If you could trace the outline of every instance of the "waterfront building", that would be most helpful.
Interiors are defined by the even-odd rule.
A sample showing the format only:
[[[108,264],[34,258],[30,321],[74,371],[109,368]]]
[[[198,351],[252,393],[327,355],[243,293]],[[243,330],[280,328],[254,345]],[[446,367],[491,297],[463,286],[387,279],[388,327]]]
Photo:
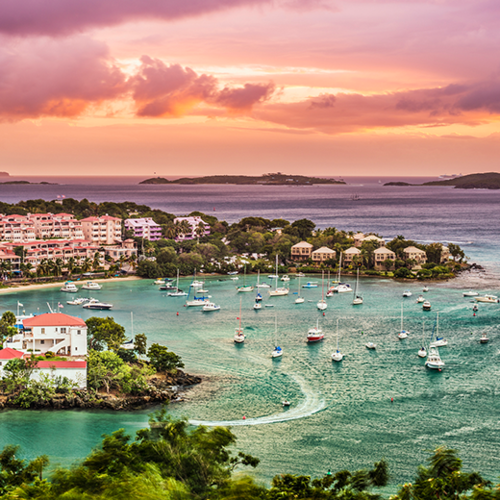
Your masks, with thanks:
[[[23,319],[23,327],[17,334],[10,338],[4,343],[4,348],[10,348],[15,349],[24,353],[44,354],[49,351],[57,355],[85,356],[87,353],[87,327],[83,319],[60,313],[47,313]]]
[[[376,242],[379,247],[385,246],[385,240],[373,234],[370,234],[366,236],[362,233],[357,233],[354,237],[354,246],[357,248],[361,247],[364,242],[372,242],[372,241]]]
[[[324,246],[312,252],[311,257],[312,255],[312,260],[317,263],[321,263],[327,260],[334,259],[336,256],[336,252],[333,250],[329,248]]]
[[[98,245],[109,245],[119,243],[122,241],[122,227],[120,218],[105,215],[100,217],[88,217],[81,220],[85,240],[89,240]]]
[[[133,255],[137,256],[138,252],[137,248],[135,246],[135,241],[132,239],[126,239],[120,245],[105,246],[101,247],[104,249],[105,254],[112,258],[114,261],[118,261],[122,255],[127,258],[131,257]]]
[[[396,254],[384,246],[378,248],[373,252],[374,256],[374,268],[377,270],[386,270],[384,262],[387,260],[392,260],[393,264],[390,269],[390,270],[394,269],[394,262],[396,259]]]
[[[45,214],[28,214],[28,218],[34,222],[36,238],[31,239],[40,239],[59,238],[71,240],[74,239],[83,239],[84,237],[81,221],[77,221],[72,214],[62,213],[56,214],[49,213]],[[24,240],[28,242],[32,240]]]
[[[305,241],[301,241],[291,247],[291,260],[296,261],[304,261],[310,259],[312,253],[313,245]]]
[[[416,263],[412,268],[420,268],[421,265],[427,262],[427,257],[426,252],[413,246],[410,246],[403,249],[404,256],[405,260],[413,259]]]
[[[26,216],[18,215],[11,215],[7,216],[3,215],[0,218],[0,239],[3,241],[9,241],[18,243],[36,239],[35,228],[35,223]]]
[[[138,237],[143,238],[150,241],[156,241],[162,238],[162,229],[160,225],[154,222],[152,218],[149,217],[145,218],[140,218],[126,219],[124,222],[124,226],[126,230],[130,230],[134,232],[134,237]]]
[[[349,248],[343,252],[343,264],[344,266],[348,266],[352,264],[355,257],[359,256],[362,252],[357,248],[355,247],[351,247]]]
[[[187,217],[176,217],[174,220],[174,224],[180,227],[183,221],[186,221],[190,228],[190,229],[185,232],[180,232],[175,238],[176,241],[190,240],[198,237],[197,231],[198,227],[204,226],[204,232],[199,237],[205,236],[210,234],[210,225],[204,221],[202,219],[200,216],[189,216]]]
[[[15,272],[19,270],[21,261],[21,257],[14,253],[13,249],[5,248],[0,248],[0,263],[7,262],[11,270]],[[1,268],[4,268],[3,264]]]

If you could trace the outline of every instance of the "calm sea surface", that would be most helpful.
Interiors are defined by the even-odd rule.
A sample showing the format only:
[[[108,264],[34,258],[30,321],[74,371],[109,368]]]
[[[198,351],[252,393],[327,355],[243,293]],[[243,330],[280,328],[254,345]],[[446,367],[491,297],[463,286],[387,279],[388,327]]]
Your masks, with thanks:
[[[236,294],[233,281],[208,278],[206,282],[214,301],[222,306],[219,313],[204,313],[196,308],[183,308],[183,299],[167,297],[148,281],[106,283],[98,297],[114,303],[113,316],[131,332],[130,316],[134,314],[135,333],[145,332],[150,342],[162,342],[183,357],[187,371],[203,375],[204,383],[187,393],[187,401],[170,407],[174,414],[198,421],[231,425],[238,438],[238,448],[262,458],[255,475],[266,483],[275,474],[286,472],[316,476],[331,470],[366,467],[385,456],[392,466],[392,487],[413,477],[417,465],[426,459],[426,450],[442,444],[459,449],[466,468],[476,468],[493,480],[499,475],[498,452],[500,441],[499,410],[499,304],[483,305],[474,317],[470,300],[462,298],[462,291],[470,288],[498,294],[500,270],[498,260],[500,192],[454,190],[449,188],[384,187],[375,179],[346,179],[348,186],[277,187],[249,186],[136,186],[136,179],[94,181],[58,179],[59,186],[0,186],[0,200],[10,202],[33,198],[55,199],[58,195],[96,201],[133,201],[181,215],[197,209],[232,222],[249,215],[292,220],[307,217],[322,227],[332,226],[348,230],[374,231],[388,238],[401,234],[419,241],[458,242],[472,260],[486,266],[486,273],[469,273],[449,283],[432,283],[426,297],[432,302],[432,312],[424,313],[414,298],[422,291],[419,283],[407,285],[379,279],[359,280],[365,304],[354,309],[347,293],[331,298],[324,318],[315,308],[322,290],[304,290],[305,304],[294,305],[295,296],[265,298],[264,304],[275,304],[255,313],[252,294]],[[146,424],[148,412],[121,413],[82,411],[55,412],[5,411],[0,413],[0,445],[19,443],[29,457],[46,452],[54,463],[66,464],[85,456],[99,441],[100,435],[124,427],[132,433]],[[0,311],[14,310],[19,300],[27,312],[42,312],[68,297],[57,288],[1,294]],[[427,370],[416,355],[423,338],[429,339],[439,310],[439,330],[448,340],[448,346],[439,350],[447,367],[440,373]],[[234,346],[232,339],[242,295],[242,324],[248,337],[244,346]],[[398,341],[402,293],[408,285],[414,293],[404,304],[404,327],[412,333],[407,340]],[[319,320],[326,334],[323,344],[306,345],[306,333]],[[272,361],[275,316],[278,321],[278,340],[285,352],[282,360]],[[339,344],[346,357],[342,363],[332,364],[330,356],[335,347],[337,318],[339,322]],[[90,316],[83,309],[67,306],[64,311],[85,318]],[[490,344],[477,343],[482,332],[490,333]],[[369,340],[378,343],[377,351],[368,351],[364,346]],[[285,397],[293,402],[289,410],[283,410],[280,403]],[[299,284],[292,279],[290,286],[295,293]],[[349,200],[354,193],[360,196],[360,201]]]

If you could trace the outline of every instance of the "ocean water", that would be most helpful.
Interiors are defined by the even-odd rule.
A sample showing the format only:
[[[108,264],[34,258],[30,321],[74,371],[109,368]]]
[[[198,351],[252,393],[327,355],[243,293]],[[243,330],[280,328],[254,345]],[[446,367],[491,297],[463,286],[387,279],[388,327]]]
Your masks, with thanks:
[[[402,179],[347,179],[347,186],[137,186],[138,179],[64,179],[59,186],[0,186],[0,199],[11,203],[23,199],[64,196],[95,201],[133,201],[178,214],[199,210],[233,222],[250,215],[293,220],[305,217],[317,222],[318,226],[377,233],[389,239],[399,234],[423,242],[439,241],[459,243],[471,259],[487,268],[484,273],[466,273],[452,282],[430,283],[431,312],[424,313],[415,300],[422,286],[417,283],[409,285],[382,279],[361,279],[360,284],[365,303],[356,309],[345,294],[331,298],[324,318],[315,308],[322,290],[304,290],[305,304],[294,305],[294,296],[264,299],[276,306],[253,312],[253,294],[236,294],[233,281],[207,278],[207,285],[215,302],[221,304],[221,312],[204,313],[195,308],[184,308],[182,298],[168,298],[148,281],[106,283],[99,296],[115,305],[112,315],[131,332],[131,311],[134,315],[135,333],[145,332],[150,342],[162,342],[181,355],[188,371],[202,375],[205,381],[187,393],[185,402],[170,406],[173,413],[197,422],[230,424],[238,438],[237,447],[262,459],[254,475],[266,483],[276,474],[287,472],[317,476],[334,469],[367,467],[383,456],[390,461],[392,477],[390,489],[413,478],[417,465],[427,458],[426,451],[442,444],[459,449],[465,468],[478,469],[493,481],[498,475],[499,420],[499,304],[483,305],[474,317],[470,300],[462,298],[462,291],[470,288],[498,294],[500,270],[497,247],[500,237],[496,216],[500,209],[500,192],[422,187],[383,187],[383,182]],[[49,453],[53,463],[67,464],[86,455],[99,442],[101,434],[123,427],[132,433],[147,424],[149,410],[131,413],[86,411],[44,412],[0,411],[0,445],[20,443],[28,457]],[[42,312],[68,297],[57,289],[12,292],[0,296],[0,312],[14,308],[19,299],[27,312]],[[417,355],[423,336],[429,338],[439,310],[439,330],[448,338],[449,346],[439,350],[447,367],[440,373],[426,370]],[[408,340],[398,341],[402,292],[408,285],[415,294],[405,301],[404,327],[412,333]],[[241,300],[247,343],[236,347],[232,341]],[[326,334],[324,343],[307,346],[305,333],[319,320]],[[278,341],[286,352],[282,360],[271,361],[275,316],[278,321]],[[332,363],[330,356],[335,348],[337,318],[339,322],[339,344],[346,356],[342,364]],[[65,313],[89,317],[83,309],[66,306]],[[485,346],[477,343],[482,331],[488,332],[492,341]],[[378,343],[377,351],[368,351],[364,346],[369,340]],[[286,411],[280,403],[286,397],[293,403]],[[297,291],[297,281],[291,281],[292,292]],[[350,201],[353,194],[359,195],[360,201]]]

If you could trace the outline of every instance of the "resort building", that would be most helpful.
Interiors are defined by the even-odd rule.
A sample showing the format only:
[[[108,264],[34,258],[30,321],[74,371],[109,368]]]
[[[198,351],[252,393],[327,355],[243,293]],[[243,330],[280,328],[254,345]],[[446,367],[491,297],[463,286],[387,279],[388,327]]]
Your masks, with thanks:
[[[384,246],[385,246],[385,241],[384,239],[372,234],[366,236],[362,233],[357,233],[354,237],[354,246],[358,248],[361,247],[364,242],[376,242],[379,247]]]
[[[442,245],[440,262],[443,263],[445,263],[449,261],[451,256],[449,249],[449,248],[443,245]]]
[[[26,216],[18,215],[10,215],[8,216],[0,216],[0,239],[4,241],[9,241],[18,243],[36,239],[35,228],[35,223]]]
[[[15,254],[13,250],[8,248],[0,248],[0,265],[1,265],[0,269],[6,269],[10,268],[14,272],[19,270],[21,261],[21,257]],[[9,263],[6,265],[4,265],[3,262]],[[17,246],[19,245],[14,245]]]
[[[104,251],[106,255],[110,256],[114,261],[118,261],[122,255],[127,258],[129,258],[133,255],[137,256],[138,252],[137,248],[135,246],[135,241],[132,239],[127,239],[119,245],[107,246],[103,246]]]
[[[87,352],[87,327],[83,319],[74,317],[63,313],[48,313],[26,318],[23,321],[23,328],[15,335],[7,340],[4,344],[4,348],[10,348],[15,349],[24,353],[43,354],[49,351],[57,355],[86,356]]]
[[[311,257],[312,253],[313,245],[305,241],[301,241],[291,247],[291,260],[296,261],[303,261],[307,260]]]
[[[394,269],[394,263],[396,259],[396,254],[392,251],[385,247],[380,247],[373,251],[374,257],[374,268],[377,270],[388,270],[384,264],[386,260],[392,260],[393,263],[389,270]]]
[[[73,215],[64,213],[56,214],[49,213],[45,214],[28,214],[28,218],[34,222],[36,238],[31,239],[40,239],[59,238],[71,240],[74,239],[83,239],[84,237],[81,221],[76,220]],[[24,240],[28,242],[32,240]]]
[[[143,238],[150,241],[156,241],[162,238],[162,229],[160,225],[154,222],[153,218],[136,218],[134,219],[126,219],[124,223],[125,229],[133,231],[134,237],[138,237]]]
[[[416,263],[412,268],[419,268],[423,264],[427,262],[426,252],[413,246],[410,246],[403,249],[404,256],[405,260],[413,259]]]
[[[353,247],[349,248],[343,252],[343,258],[342,262],[344,266],[348,266],[352,264],[354,259],[360,255],[361,255],[361,251],[357,248]]]
[[[334,259],[336,255],[335,251],[327,247],[322,247],[312,252],[311,256],[313,261],[319,263],[332,259]]]
[[[87,362],[83,360],[57,361],[48,360],[38,361],[30,377],[31,380],[39,380],[44,376],[57,377],[66,378],[79,388],[85,389],[87,384]],[[11,348],[0,349],[0,378],[4,377],[4,368],[11,359],[20,359],[25,358],[29,355]]]
[[[106,215],[101,217],[88,217],[81,220],[85,240],[89,240],[98,245],[109,245],[119,243],[122,241],[121,233],[122,235],[121,219],[116,217]]]
[[[184,232],[180,232],[175,239],[177,241],[189,240],[208,235],[210,234],[210,225],[203,221],[200,216],[190,216],[186,217],[178,217],[174,219],[174,224],[179,226],[185,221],[187,222],[188,230]],[[198,235],[197,229],[203,227],[204,227],[204,231]]]

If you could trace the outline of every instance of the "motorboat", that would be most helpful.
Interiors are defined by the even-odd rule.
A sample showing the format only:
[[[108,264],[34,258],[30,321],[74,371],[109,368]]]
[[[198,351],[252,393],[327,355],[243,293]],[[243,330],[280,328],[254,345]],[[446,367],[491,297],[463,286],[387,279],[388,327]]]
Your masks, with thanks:
[[[256,302],[253,307],[254,310],[258,310],[262,309],[262,305],[258,302]]]
[[[345,283],[339,283],[339,284],[334,287],[333,287],[332,291],[335,293],[344,293],[353,292],[353,290],[349,284]]]
[[[474,299],[478,302],[491,303],[498,303],[499,301],[498,297],[494,295],[488,295],[489,294],[486,295],[477,297]]]
[[[92,299],[83,305],[83,308],[87,309],[96,310],[108,310],[112,309],[113,305],[109,303],[107,303],[101,302],[96,299]]]
[[[300,296],[295,299],[295,304],[300,304],[305,302],[305,301],[304,297],[300,297]]]
[[[81,297],[70,301],[67,301],[67,304],[70,305],[81,305],[88,301],[90,299]]]
[[[186,307],[194,307],[205,306],[205,305],[210,303],[210,297],[196,297],[196,296],[190,301],[186,301]]]
[[[309,282],[304,285],[302,285],[302,288],[309,289],[313,288],[317,288],[318,286],[318,284],[314,282]]]
[[[154,285],[162,285],[168,282],[174,281],[170,278],[159,278],[154,281]]]
[[[238,273],[238,271],[234,271],[230,272],[227,272],[227,275],[237,275]]]
[[[412,292],[408,290],[405,290],[402,295],[404,296],[402,297],[410,297],[412,296]]]
[[[480,343],[484,344],[489,342],[489,339],[486,333],[483,333],[479,341]]]
[[[436,369],[440,371],[444,368],[445,364],[441,359],[437,348],[431,346],[429,350],[429,353],[426,362],[425,361],[425,366],[431,369]]]
[[[129,350],[134,350],[135,348],[134,340],[129,340],[120,345],[121,350],[122,349]]]
[[[283,408],[284,407],[288,407],[292,404],[287,400],[286,400],[282,401]]]
[[[288,275],[284,275],[281,277],[281,281],[285,282],[290,281],[290,279]]]
[[[89,281],[88,281],[80,288],[87,290],[99,290],[103,287],[101,285],[95,282]]]
[[[337,322],[336,331],[337,342],[336,351],[333,352],[331,356],[332,360],[337,362],[342,361],[343,357],[343,355],[339,348],[339,318],[337,318]]]
[[[420,296],[416,299],[416,303],[423,303],[425,300],[423,296],[422,295],[418,295]]]
[[[427,357],[427,352],[425,348],[425,347],[422,346],[419,350],[417,354],[419,357],[423,358]]]
[[[470,291],[463,292],[463,297],[474,297],[479,295],[480,294],[476,291],[468,290]]]
[[[232,276],[230,279],[234,281],[235,281],[239,280],[238,276]]]
[[[274,307],[274,304],[265,304],[265,307],[271,308]]]
[[[302,277],[305,277],[305,274],[301,272],[298,273],[297,274],[296,272],[295,277],[300,277],[298,278]]]
[[[271,288],[271,285],[267,283],[261,283],[256,286],[258,288]]]
[[[401,304],[401,326],[400,331],[397,336],[400,340],[402,339],[406,339],[408,336],[409,332],[403,329],[403,301]]]
[[[275,280],[275,279],[279,279],[279,275],[275,274],[270,274],[272,275],[268,275],[268,279]]]
[[[307,337],[307,342],[310,343],[316,342],[320,341],[324,339],[324,335],[322,331],[319,327],[319,320],[318,318],[316,327],[314,327],[308,330]]]
[[[211,302],[208,302],[203,305],[203,311],[205,312],[209,312],[216,311],[220,310],[220,305],[217,305]]]
[[[198,288],[203,287],[204,283],[201,281],[195,280],[189,285],[192,287]]]
[[[63,286],[60,290],[64,292],[74,293],[78,292],[78,289],[74,283],[70,281],[66,282],[65,282]]]
[[[365,346],[367,347],[365,348],[372,349],[376,349],[377,345],[376,344],[372,342],[368,342]]]
[[[423,304],[422,307],[424,311],[430,311],[431,309],[431,305],[430,301],[426,300]]]
[[[430,289],[426,286],[424,286],[422,290],[424,293],[428,292],[429,290]]]

